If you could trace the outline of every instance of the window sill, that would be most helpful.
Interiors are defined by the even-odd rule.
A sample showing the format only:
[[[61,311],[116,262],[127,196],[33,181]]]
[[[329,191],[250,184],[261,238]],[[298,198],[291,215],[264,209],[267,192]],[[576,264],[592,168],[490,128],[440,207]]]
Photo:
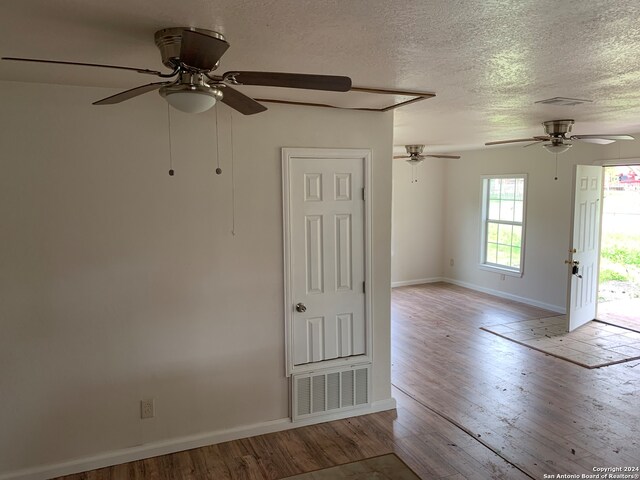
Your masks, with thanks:
[[[484,264],[479,264],[479,269],[499,274],[520,278],[523,276],[523,272],[497,266],[490,265]]]

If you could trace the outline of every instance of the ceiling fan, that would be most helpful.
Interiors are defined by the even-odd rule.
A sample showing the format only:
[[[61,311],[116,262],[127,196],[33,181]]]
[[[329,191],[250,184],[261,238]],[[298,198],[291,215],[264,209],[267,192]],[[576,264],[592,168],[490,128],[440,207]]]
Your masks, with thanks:
[[[94,102],[93,105],[106,105],[119,103],[156,89],[174,107],[188,113],[198,113],[208,110],[219,100],[243,114],[248,115],[259,113],[268,109],[250,97],[231,87],[231,85],[254,85],[343,92],[349,91],[352,85],[349,77],[339,76],[270,72],[242,71],[229,71],[218,76],[213,73],[218,67],[221,58],[230,46],[223,35],[211,30],[187,27],[161,29],[155,33],[155,42],[160,51],[163,64],[172,71],[166,73],[147,69],[99,64],[11,57],[3,57],[2,60],[86,66],[134,71],[163,78],[167,80],[136,87]]]
[[[407,162],[412,165],[416,165],[422,162],[425,158],[429,157],[436,158],[444,158],[457,159],[461,158],[460,156],[452,155],[436,154],[422,155],[425,145],[406,145],[405,148],[407,152],[407,155],[397,156],[392,157],[395,159],[406,159]]]
[[[569,149],[572,145],[571,141],[578,140],[585,142],[599,144],[609,144],[619,140],[634,140],[633,136],[624,134],[618,135],[572,135],[567,138],[566,134],[570,133],[574,122],[571,118],[564,120],[558,120],[546,121],[542,123],[545,129],[546,136],[536,136],[529,138],[489,142],[485,143],[486,146],[522,142],[531,142],[528,146],[542,142],[547,142],[542,144],[545,149],[551,153],[559,154],[564,152]]]

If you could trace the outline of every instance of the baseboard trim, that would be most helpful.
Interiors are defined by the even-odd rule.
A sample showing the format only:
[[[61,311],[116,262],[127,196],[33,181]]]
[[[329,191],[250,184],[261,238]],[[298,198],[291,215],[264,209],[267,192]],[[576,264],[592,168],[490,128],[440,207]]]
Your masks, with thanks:
[[[411,280],[391,282],[391,286],[392,288],[422,284],[440,282],[445,279],[442,277],[432,277],[428,278]]]
[[[60,463],[31,468],[0,474],[0,480],[44,480],[54,477],[63,476],[157,456],[248,437],[281,431],[329,421],[395,409],[397,404],[393,397],[385,400],[374,402],[368,406],[335,415],[311,418],[299,422],[293,423],[290,418],[286,418],[230,429],[221,430],[166,440],[108,452],[101,454]]]
[[[566,307],[550,304],[525,297],[511,294],[497,290],[488,288],[474,284],[446,277],[441,280],[443,281],[452,284],[478,291],[499,297],[538,307],[558,313],[562,314],[566,314]]]

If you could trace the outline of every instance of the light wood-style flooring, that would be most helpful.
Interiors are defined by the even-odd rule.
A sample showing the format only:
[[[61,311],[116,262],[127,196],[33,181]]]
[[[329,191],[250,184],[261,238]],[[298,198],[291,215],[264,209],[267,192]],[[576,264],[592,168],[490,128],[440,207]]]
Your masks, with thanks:
[[[570,473],[592,473],[593,467],[614,466],[640,466],[640,361],[590,370],[511,342],[479,329],[481,325],[549,316],[551,312],[443,283],[394,289],[392,303],[392,366],[393,394],[398,402],[397,411],[384,412],[225,443],[69,476],[64,480],[141,479],[276,479],[395,451],[422,479],[538,479],[547,474]]]

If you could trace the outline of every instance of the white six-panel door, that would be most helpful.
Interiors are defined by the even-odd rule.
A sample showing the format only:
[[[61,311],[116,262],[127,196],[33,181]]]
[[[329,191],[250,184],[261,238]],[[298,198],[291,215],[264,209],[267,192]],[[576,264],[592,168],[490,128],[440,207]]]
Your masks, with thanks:
[[[365,280],[365,159],[361,156],[340,156],[337,150],[334,155],[327,157],[325,152],[317,158],[291,155],[287,156],[288,193],[285,232],[289,244],[288,287],[288,301],[290,352],[291,365],[296,366],[366,354],[367,342]]]
[[[570,258],[577,268],[577,274],[570,273],[567,303],[568,330],[571,331],[594,319],[596,315],[600,248],[600,228],[603,168],[599,166],[576,165],[574,183],[574,206]]]

